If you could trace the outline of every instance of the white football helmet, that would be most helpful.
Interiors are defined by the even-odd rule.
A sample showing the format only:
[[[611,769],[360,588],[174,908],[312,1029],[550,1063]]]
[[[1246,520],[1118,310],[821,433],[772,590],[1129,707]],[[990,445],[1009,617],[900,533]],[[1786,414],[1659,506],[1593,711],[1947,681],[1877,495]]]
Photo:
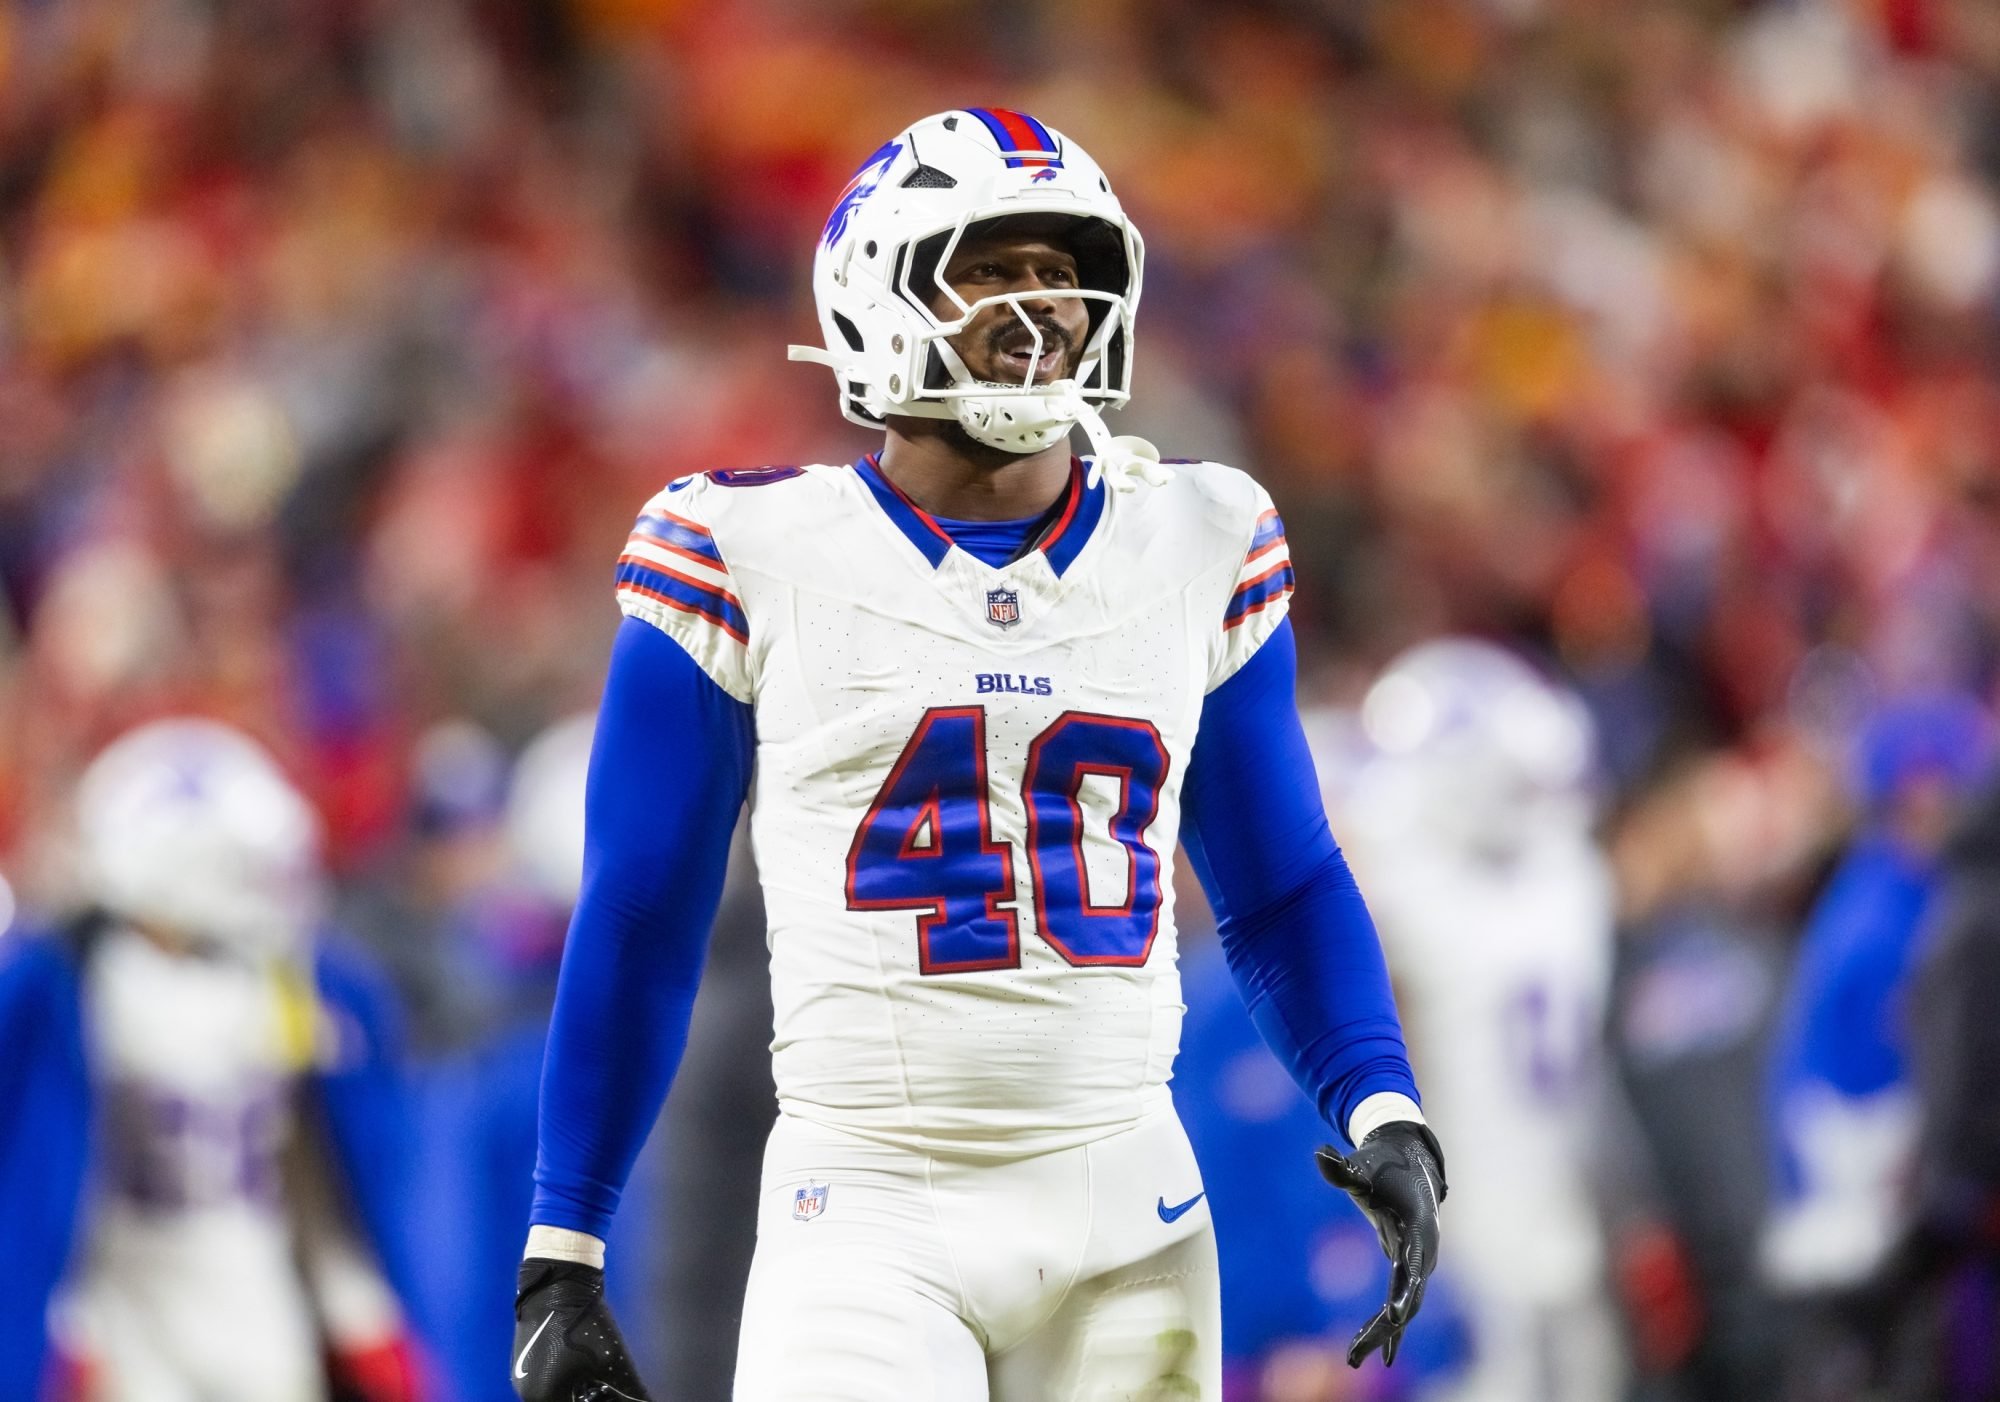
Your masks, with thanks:
[[[1488,856],[1506,856],[1544,835],[1584,836],[1593,818],[1595,727],[1581,700],[1502,647],[1478,639],[1446,638],[1422,644],[1401,654],[1374,683],[1361,704],[1361,725],[1375,754],[1365,763],[1352,800],[1358,817],[1382,836],[1425,834]]]
[[[1036,452],[1058,442],[1080,421],[1101,455],[1111,441],[1097,410],[1122,406],[1129,399],[1134,323],[1142,281],[1143,244],[1098,165],[1074,142],[1028,115],[995,108],[973,108],[928,116],[870,155],[851,179],[825,224],[814,262],[814,286],[826,347],[792,346],[790,358],[824,363],[835,370],[843,415],[855,423],[879,428],[889,414],[956,420],[978,441],[1014,453]],[[1074,220],[1067,232],[1079,269],[1078,289],[1001,294],[968,303],[936,277],[972,226],[1017,214]],[[976,382],[948,342],[987,306],[1009,304],[1034,337],[1021,383]],[[1082,299],[1091,312],[1087,339],[1074,377],[1037,385],[1033,363],[1043,352],[1042,337],[1020,302],[1053,298]],[[941,318],[930,310],[930,298],[940,293],[956,315]]]
[[[321,906],[320,824],[313,810],[263,749],[243,733],[215,721],[187,718],[148,723],[118,738],[90,763],[78,784],[77,807],[82,874],[87,896],[112,913],[260,959],[295,956]]]

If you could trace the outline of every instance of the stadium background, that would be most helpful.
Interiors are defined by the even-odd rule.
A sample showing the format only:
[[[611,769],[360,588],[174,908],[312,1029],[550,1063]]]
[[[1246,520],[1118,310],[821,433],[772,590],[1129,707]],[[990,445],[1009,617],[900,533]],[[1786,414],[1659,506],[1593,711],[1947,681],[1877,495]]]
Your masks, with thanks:
[[[1116,427],[1251,470],[1277,498],[1298,560],[1297,624],[1312,703],[1348,703],[1399,647],[1450,630],[1518,641],[1578,687],[1602,728],[1606,823],[1630,945],[1691,909],[1732,949],[1645,1026],[1729,1003],[1741,1024],[1689,1032],[1712,1055],[1711,1127],[1757,1133],[1756,1042],[1816,883],[1854,822],[1846,754],[1884,699],[1946,690],[1989,699],[2000,620],[2000,388],[1992,352],[2000,263],[2000,10],[1979,0],[1615,3],[1611,0],[1396,0],[1392,3],[862,0],[18,0],[0,13],[0,850],[27,921],[65,901],[68,785],[94,749],[135,720],[188,709],[232,719],[266,741],[302,779],[328,820],[346,923],[394,968],[409,1003],[413,1076],[440,1116],[526,1093],[561,927],[562,822],[507,824],[508,771],[532,738],[592,705],[614,626],[609,568],[635,509],[667,477],[715,467],[853,458],[868,440],[839,421],[823,372],[785,363],[784,344],[815,337],[806,270],[814,232],[857,159],[914,116],[975,102],[1029,109],[1089,145],[1149,243],[1135,401]],[[731,1247],[667,1228],[677,1202],[726,1203],[769,1108],[728,1034],[758,1020],[756,911],[739,899],[726,913],[695,1054],[673,1110],[691,1126],[656,1157],[654,1311],[627,1318],[660,1369],[696,1379],[728,1333],[711,1283]],[[1635,1357],[1659,1375],[1759,1352],[1753,1280],[1727,1244],[1757,1215],[1755,1145],[1692,1164],[1689,1198],[1724,1202],[1704,1313],[1635,1330]],[[442,1149],[427,1169],[434,1204],[475,1202]],[[469,1310],[441,1274],[433,1309]]]

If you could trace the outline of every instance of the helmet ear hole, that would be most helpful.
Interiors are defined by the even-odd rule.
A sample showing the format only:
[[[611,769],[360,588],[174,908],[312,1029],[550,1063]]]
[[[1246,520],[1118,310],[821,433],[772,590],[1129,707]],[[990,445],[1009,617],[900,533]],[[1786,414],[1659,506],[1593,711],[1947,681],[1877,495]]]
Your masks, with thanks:
[[[858,352],[864,351],[864,342],[860,332],[852,320],[839,311],[834,311],[830,314],[832,320],[851,350]]]

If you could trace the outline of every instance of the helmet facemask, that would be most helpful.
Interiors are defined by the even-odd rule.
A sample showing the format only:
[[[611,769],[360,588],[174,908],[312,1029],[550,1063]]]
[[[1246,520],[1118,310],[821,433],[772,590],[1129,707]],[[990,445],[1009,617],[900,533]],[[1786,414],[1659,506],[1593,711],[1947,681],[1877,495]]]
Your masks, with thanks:
[[[1012,453],[1033,453],[1059,442],[1078,421],[1083,407],[1119,407],[1129,399],[1133,300],[1127,293],[1130,269],[1137,260],[1125,248],[1126,233],[1090,216],[1060,216],[1061,239],[1077,262],[1078,287],[992,294],[969,302],[940,275],[968,234],[988,232],[994,225],[1022,216],[1001,215],[975,219],[967,215],[949,230],[920,240],[894,261],[893,292],[924,318],[925,328],[913,332],[914,358],[922,373],[898,410],[921,417],[953,417],[975,441]],[[1026,367],[1019,381],[977,377],[952,343],[997,305],[1009,308],[1029,337]],[[1037,381],[1038,366],[1048,347],[1048,338],[1027,305],[1074,300],[1086,304],[1088,320],[1064,373],[1049,381]],[[939,301],[948,305],[945,316],[934,309]]]

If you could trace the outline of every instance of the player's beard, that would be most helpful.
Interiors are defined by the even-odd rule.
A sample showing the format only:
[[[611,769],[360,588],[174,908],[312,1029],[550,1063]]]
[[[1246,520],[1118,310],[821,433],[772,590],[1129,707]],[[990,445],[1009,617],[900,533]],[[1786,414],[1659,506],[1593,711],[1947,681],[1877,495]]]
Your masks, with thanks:
[[[954,344],[972,377],[970,384],[1005,389],[1022,389],[1022,380],[1008,375],[997,375],[998,361],[1010,340],[1029,342],[1016,349],[1032,349],[1019,317],[1010,313],[985,330],[963,332]],[[933,433],[963,459],[990,469],[1003,467],[1027,455],[977,440],[961,423],[950,419],[927,420]],[[1082,357],[1080,340],[1050,316],[1040,315],[1028,318],[1043,339],[1043,346],[1060,345],[1063,351],[1062,367],[1050,381],[1036,381],[1037,387],[1077,374]],[[976,366],[967,351],[973,344],[983,348],[983,364]]]

